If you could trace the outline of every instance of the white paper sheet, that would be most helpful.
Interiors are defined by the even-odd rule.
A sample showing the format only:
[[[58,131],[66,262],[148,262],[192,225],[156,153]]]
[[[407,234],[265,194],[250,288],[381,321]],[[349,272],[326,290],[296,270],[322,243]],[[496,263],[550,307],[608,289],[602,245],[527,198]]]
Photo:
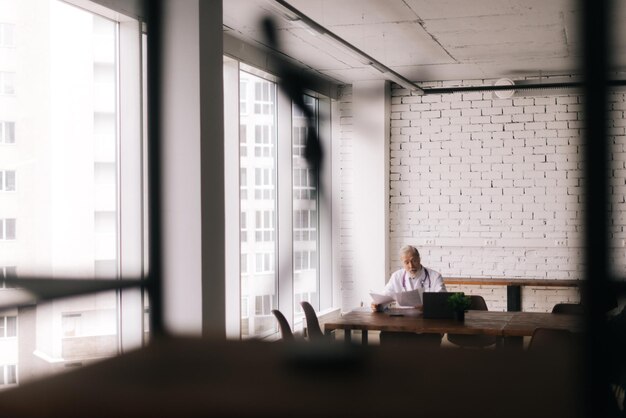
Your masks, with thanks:
[[[379,294],[373,293],[369,293],[372,298],[372,302],[375,304],[382,304],[392,302],[394,299],[394,297],[386,295]]]
[[[421,293],[418,289],[415,290],[397,293],[395,294],[395,298],[399,307],[414,307],[422,304],[422,300]]]

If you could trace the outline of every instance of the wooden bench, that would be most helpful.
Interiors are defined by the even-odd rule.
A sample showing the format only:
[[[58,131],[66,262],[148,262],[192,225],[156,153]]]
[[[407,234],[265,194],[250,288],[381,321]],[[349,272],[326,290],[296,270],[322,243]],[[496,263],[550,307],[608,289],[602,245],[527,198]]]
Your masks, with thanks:
[[[543,279],[515,279],[493,278],[474,278],[469,277],[465,278],[444,278],[445,285],[475,285],[498,286],[507,286],[507,311],[522,311],[521,290],[522,286],[555,287],[578,287],[582,285],[583,280],[565,280]]]

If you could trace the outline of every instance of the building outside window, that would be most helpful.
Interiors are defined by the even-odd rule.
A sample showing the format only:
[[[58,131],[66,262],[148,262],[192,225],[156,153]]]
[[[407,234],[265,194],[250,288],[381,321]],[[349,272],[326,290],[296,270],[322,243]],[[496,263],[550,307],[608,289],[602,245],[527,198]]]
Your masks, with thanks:
[[[0,72],[0,94],[4,103],[0,109],[0,240],[6,241],[0,251],[0,292],[7,297],[14,293],[5,279],[19,276],[50,280],[51,286],[58,279],[117,279],[121,277],[141,278],[143,246],[142,201],[146,195],[142,187],[141,30],[140,22],[84,1],[80,8],[60,0],[4,0],[0,13],[0,47],[12,47],[1,52],[9,58]],[[84,364],[117,354],[122,347],[135,348],[144,340],[142,326],[129,325],[142,322],[144,300],[140,298],[134,307],[121,296],[123,291],[102,292],[79,297],[42,302],[20,311],[3,312],[1,332],[5,337],[0,343],[0,376],[6,385],[24,381],[19,374],[31,378],[63,371],[67,362],[79,361]],[[5,147],[17,143],[16,120],[19,125],[19,146]],[[133,314],[139,320],[128,321]]]
[[[0,385],[12,385],[17,384],[17,380],[16,365],[14,364],[8,364],[4,365],[0,365]]]
[[[241,316],[241,336],[245,338],[251,336],[267,335],[276,331],[276,325],[270,310],[276,308],[277,294],[276,254],[277,250],[276,231],[276,121],[275,83],[241,70],[239,83],[240,99],[240,156],[240,198],[241,264],[250,259],[254,261],[253,267],[240,265],[241,279],[241,312],[249,315]],[[249,185],[254,185],[254,195],[247,193]],[[254,141],[247,140],[249,133],[254,135]],[[249,229],[255,233],[249,234]]]
[[[301,326],[303,316],[299,302],[306,300],[318,310],[331,308],[333,304],[330,223],[331,208],[329,202],[321,206],[318,200],[319,173],[307,164],[304,155],[308,135],[323,129],[323,147],[330,146],[330,119],[321,124],[319,114],[330,115],[331,99],[310,91],[303,97],[307,112],[296,108],[288,97],[275,85],[277,77],[230,57],[224,57],[226,155],[227,187],[226,206],[240,210],[227,212],[226,227],[231,236],[238,236],[240,240],[226,240],[227,268],[239,272],[239,283],[234,283],[227,277],[226,327],[228,338],[275,338],[278,333],[277,321],[271,313],[272,309],[279,309],[295,329]],[[330,164],[324,171],[324,178],[330,179]],[[320,233],[320,218],[324,219],[323,227],[324,235]],[[320,281],[322,264],[324,281]],[[228,193],[231,189],[239,194]],[[229,97],[229,93],[238,95]]]
[[[0,144],[15,144],[15,122],[7,121],[0,121]]]
[[[0,289],[5,289],[14,288],[15,286],[8,284],[5,280],[5,278],[8,278],[13,279],[17,277],[17,270],[16,266],[1,266],[0,269]]]
[[[7,192],[16,190],[16,174],[15,170],[0,170],[0,191],[4,191]]]
[[[16,240],[16,219],[12,218],[6,218],[4,219],[0,219],[0,240]]]
[[[304,95],[304,103],[313,119],[308,120],[303,110],[293,106],[292,115],[293,134],[292,138],[293,190],[293,246],[294,258],[293,275],[294,306],[295,320],[302,319],[303,313],[300,303],[303,299],[312,304],[315,308],[319,309],[318,289],[319,285],[318,244],[318,202],[317,195],[318,174],[315,170],[309,167],[303,156],[309,129],[318,129],[319,120],[318,113],[318,100],[312,96]]]
[[[15,30],[15,25],[10,23],[0,23],[0,47],[11,47],[15,46],[15,38],[14,34]]]

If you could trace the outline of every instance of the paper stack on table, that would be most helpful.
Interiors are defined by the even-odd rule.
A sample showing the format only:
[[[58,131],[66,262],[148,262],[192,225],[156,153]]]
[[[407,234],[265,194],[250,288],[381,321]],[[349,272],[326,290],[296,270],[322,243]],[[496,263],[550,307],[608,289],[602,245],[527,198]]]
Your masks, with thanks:
[[[412,308],[422,304],[421,292],[417,288],[416,290],[396,293],[393,296],[373,293],[370,293],[370,295],[374,304],[384,304],[389,303],[393,301],[397,301],[397,307],[408,307]]]

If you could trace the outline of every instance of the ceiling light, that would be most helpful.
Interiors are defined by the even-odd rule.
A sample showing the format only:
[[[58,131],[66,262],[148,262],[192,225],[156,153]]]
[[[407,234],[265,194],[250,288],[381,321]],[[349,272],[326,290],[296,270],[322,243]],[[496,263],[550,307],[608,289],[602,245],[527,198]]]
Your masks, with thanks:
[[[512,97],[515,93],[515,92],[514,88],[510,90],[495,90],[494,93],[498,98],[504,99]],[[515,84],[511,79],[507,78],[501,78],[494,83],[494,86],[514,86]]]

